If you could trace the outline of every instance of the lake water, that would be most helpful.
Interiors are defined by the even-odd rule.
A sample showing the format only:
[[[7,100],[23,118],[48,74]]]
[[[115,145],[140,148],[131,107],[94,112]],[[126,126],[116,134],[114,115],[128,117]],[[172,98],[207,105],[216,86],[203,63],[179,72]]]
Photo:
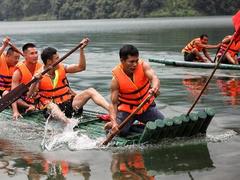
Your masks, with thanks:
[[[240,94],[240,84],[239,71],[229,70],[217,70],[216,74],[194,110],[212,106],[216,111],[216,115],[209,127],[206,138],[197,138],[166,142],[151,146],[106,149],[102,150],[96,149],[71,151],[66,148],[62,148],[52,151],[42,151],[40,145],[43,138],[44,126],[33,122],[4,120],[0,119],[1,128],[0,135],[0,179],[109,179],[161,179],[167,180],[180,179],[211,179],[222,180],[239,179],[240,159],[240,124],[239,120]],[[195,17],[193,18],[172,18],[138,19],[94,20],[34,22],[0,22],[0,32],[1,38],[7,35],[11,37],[13,43],[20,47],[27,42],[35,42],[41,52],[44,47],[51,46],[56,47],[62,56],[72,48],[84,37],[89,37],[91,41],[86,50],[87,68],[85,72],[69,75],[69,79],[72,89],[81,90],[90,87],[96,88],[109,101],[109,86],[111,79],[111,69],[119,63],[118,52],[120,47],[124,44],[133,44],[139,49],[141,57],[147,61],[150,58],[182,60],[183,58],[180,52],[187,42],[203,33],[207,33],[209,37],[209,43],[218,43],[225,36],[234,32],[231,22],[231,17]],[[156,101],[159,108],[168,118],[187,112],[212,70],[184,68],[167,67],[151,63],[161,81],[161,93]],[[68,58],[65,63],[70,64],[78,61],[78,52]],[[103,110],[89,101],[86,108],[98,111]],[[210,51],[213,58],[216,51]],[[131,164],[138,164],[134,168]]]

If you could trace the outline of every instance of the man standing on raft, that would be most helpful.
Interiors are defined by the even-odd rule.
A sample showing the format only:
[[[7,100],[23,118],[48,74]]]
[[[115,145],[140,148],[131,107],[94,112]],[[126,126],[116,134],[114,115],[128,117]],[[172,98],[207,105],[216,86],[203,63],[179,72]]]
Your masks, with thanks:
[[[160,82],[158,78],[153,69],[149,65],[139,58],[139,53],[136,47],[132,45],[124,45],[120,50],[119,54],[121,63],[112,70],[113,76],[111,84],[111,95],[110,112],[111,122],[106,124],[105,128],[110,128],[111,126],[113,132],[119,131],[118,125],[122,123],[127,116],[136,109],[141,102],[150,94],[154,93],[155,94],[159,92]],[[153,121],[157,119],[164,119],[164,117],[157,107],[154,101],[154,97],[152,97],[149,102],[144,105],[132,118],[125,126],[120,132],[120,136],[126,136],[130,131],[131,126],[134,120],[138,119],[137,120],[145,124],[148,121]]]

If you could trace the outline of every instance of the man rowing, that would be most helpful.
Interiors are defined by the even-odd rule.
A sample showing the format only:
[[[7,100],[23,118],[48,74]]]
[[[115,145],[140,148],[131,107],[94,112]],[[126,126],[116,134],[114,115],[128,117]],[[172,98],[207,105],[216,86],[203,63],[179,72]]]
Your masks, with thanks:
[[[139,53],[137,48],[132,45],[124,45],[120,50],[119,54],[121,63],[115,67],[112,71],[113,76],[111,84],[111,95],[110,112],[111,122],[105,125],[106,128],[111,128],[113,132],[119,131],[118,125],[123,122],[126,117],[137,108],[142,101],[148,96],[153,93],[156,94],[159,92],[160,82],[157,76],[152,68],[145,62],[139,58]],[[129,134],[131,130],[131,126],[135,119],[143,123],[147,123],[147,121],[153,121],[157,119],[164,119],[164,117],[157,107],[154,101],[154,97],[152,97],[149,102],[144,105],[133,117],[120,132],[120,135],[125,136]]]
[[[34,43],[26,43],[22,48],[25,60],[21,62],[20,62],[16,65],[16,69],[13,74],[12,82],[12,86],[11,89],[13,89],[22,83],[26,84],[31,81],[33,77],[38,71],[42,66],[42,64],[38,62],[38,51]],[[19,108],[23,109],[26,112],[31,111],[36,109],[37,100],[37,96],[34,96],[30,98],[25,94],[21,97],[21,98],[12,104],[13,115],[13,119],[17,119],[22,116],[21,115],[19,111]]]
[[[64,65],[61,63],[54,67],[44,75],[41,78],[38,83],[35,83],[30,87],[31,91],[29,94],[30,95],[34,92],[38,92],[39,97],[39,108],[43,110],[45,115],[54,114],[54,118],[68,122],[67,118],[71,118],[73,114],[81,114],[84,106],[88,100],[92,99],[96,104],[102,107],[107,110],[109,110],[109,103],[105,100],[103,96],[98,93],[94,88],[89,88],[77,93],[71,93],[73,92],[69,86],[66,77],[67,73],[75,73],[83,71],[86,69],[86,63],[84,49],[88,44],[89,40],[90,39],[86,38],[81,41],[82,45],[80,48],[80,55],[78,64]],[[44,64],[43,70],[50,67],[59,60],[59,55],[56,49],[51,47],[48,47],[43,50],[41,54],[41,58]],[[55,112],[60,112],[60,110],[65,113],[66,118],[62,116],[63,115]]]
[[[233,41],[225,55],[222,60],[221,63],[228,64],[239,64],[238,58],[237,56],[240,51],[240,38],[236,39],[235,37],[233,40],[232,39],[234,37],[231,35],[227,35],[222,41],[222,45],[221,43],[220,49],[217,55],[218,59],[222,56],[231,41],[231,40]]]
[[[6,52],[5,54],[4,51],[7,47],[9,45],[10,39],[11,38],[7,37],[3,39],[3,41],[2,45],[0,49],[0,96],[5,95],[10,89],[11,91],[12,76],[15,69],[15,67],[19,60],[20,56],[12,47],[9,47]]]
[[[182,50],[183,55],[184,53],[184,61],[197,62],[206,62],[208,61],[213,62],[207,50],[208,49],[215,49],[219,47],[220,45],[221,44],[215,45],[209,45],[208,42],[208,35],[204,34],[203,34],[198,38],[193,39],[191,42],[189,42]],[[200,52],[204,52],[203,53],[205,57],[203,57],[200,53]]]

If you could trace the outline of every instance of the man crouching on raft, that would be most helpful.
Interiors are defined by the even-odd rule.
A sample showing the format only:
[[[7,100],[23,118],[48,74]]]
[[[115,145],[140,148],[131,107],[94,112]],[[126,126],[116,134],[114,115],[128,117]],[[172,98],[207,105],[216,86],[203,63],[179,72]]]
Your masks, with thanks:
[[[149,65],[139,58],[139,53],[136,47],[132,45],[124,45],[120,50],[119,54],[121,63],[115,67],[112,71],[113,76],[111,84],[111,94],[110,113],[111,123],[106,124],[105,128],[112,128],[113,133],[119,130],[117,125],[121,124],[128,115],[137,108],[137,107],[148,95],[153,93],[156,94],[159,92],[160,82],[158,78],[153,69]],[[134,120],[137,120],[145,124],[149,121],[153,121],[157,119],[164,119],[164,117],[157,107],[154,101],[154,97],[152,97],[149,102],[144,105],[122,129],[119,134],[122,136],[126,136],[130,131],[131,126]]]
[[[39,108],[43,109],[46,117],[49,115],[49,111],[54,118],[65,122],[69,122],[68,118],[71,118],[73,114],[81,114],[84,106],[88,100],[93,99],[94,103],[102,107],[107,110],[109,110],[109,103],[105,100],[103,96],[98,93],[94,88],[89,88],[84,90],[80,92],[74,93],[69,86],[66,77],[67,73],[75,73],[80,72],[85,70],[86,66],[86,62],[84,53],[84,49],[88,44],[89,40],[90,39],[86,38],[81,41],[82,45],[80,48],[80,56],[78,64],[65,65],[65,66],[61,63],[59,64],[43,76],[38,83],[34,83],[30,88],[30,96],[34,91],[38,91],[40,97],[39,101]],[[41,54],[41,58],[44,64],[44,69],[49,67],[59,60],[59,56],[56,49],[49,47],[43,50]],[[35,77],[40,78],[40,74]]]
[[[184,53],[184,61],[197,62],[207,62],[208,59],[211,62],[213,62],[207,50],[208,49],[215,49],[220,47],[220,44],[214,45],[212,45],[208,44],[208,35],[204,34],[203,34],[198,38],[193,39],[191,42],[189,42],[182,50],[183,55]],[[206,58],[205,58],[200,54],[201,50]]]

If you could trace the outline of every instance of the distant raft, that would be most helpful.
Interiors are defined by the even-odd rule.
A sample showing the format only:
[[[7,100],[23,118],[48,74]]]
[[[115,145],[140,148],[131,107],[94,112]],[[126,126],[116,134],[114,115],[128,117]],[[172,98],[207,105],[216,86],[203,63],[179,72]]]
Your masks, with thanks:
[[[201,68],[214,69],[216,65],[215,63],[208,63],[194,62],[178,61],[173,60],[159,59],[149,59],[149,62],[157,63],[162,64],[169,66],[182,67],[199,68]],[[235,70],[240,70],[240,65],[223,64],[220,64],[218,68],[218,69]]]
[[[210,108],[207,108],[201,111],[192,113],[188,116],[183,114],[172,118],[167,118],[163,120],[158,119],[154,121],[149,121],[145,126],[141,124],[133,124],[132,131],[130,135],[126,137],[121,137],[117,136],[111,141],[111,146],[123,146],[135,144],[140,144],[157,143],[166,138],[187,137],[191,137],[200,134],[204,135],[209,125],[215,114],[214,110]],[[96,112],[88,110],[84,110],[81,118],[79,118],[80,122],[76,128],[83,134],[89,135],[88,136],[93,139],[106,138],[106,133],[104,127],[105,121],[98,119],[99,112]],[[25,120],[33,121],[43,123],[44,118],[41,112],[35,112],[24,116]],[[11,120],[12,118],[11,111],[8,109],[0,113],[1,120]]]

